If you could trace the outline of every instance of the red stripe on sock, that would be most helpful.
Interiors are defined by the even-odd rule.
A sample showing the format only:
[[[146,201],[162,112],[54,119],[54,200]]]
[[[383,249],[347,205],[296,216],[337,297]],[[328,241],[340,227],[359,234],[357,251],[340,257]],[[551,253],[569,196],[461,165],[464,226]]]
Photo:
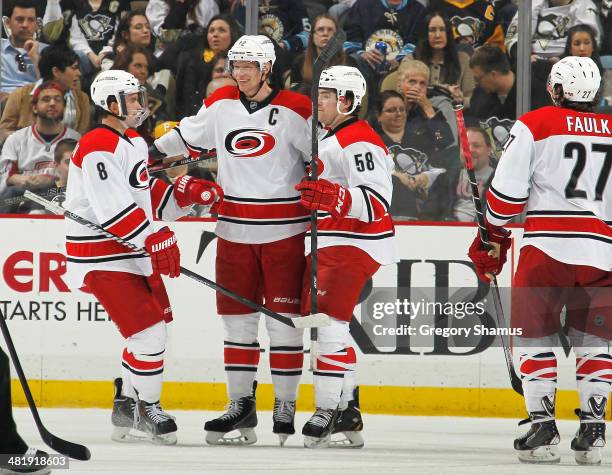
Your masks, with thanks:
[[[259,362],[260,354],[259,347],[253,348],[247,348],[241,349],[224,347],[224,361],[225,365],[257,365]]]
[[[270,352],[270,365],[271,369],[281,369],[285,370],[296,369],[302,369],[304,357],[303,353],[280,353]]]
[[[139,360],[135,357],[133,353],[128,352],[127,349],[124,349],[123,356],[123,361],[131,367],[135,369],[144,370],[151,370],[158,369],[162,368],[164,363],[163,358],[157,361],[143,361]]]

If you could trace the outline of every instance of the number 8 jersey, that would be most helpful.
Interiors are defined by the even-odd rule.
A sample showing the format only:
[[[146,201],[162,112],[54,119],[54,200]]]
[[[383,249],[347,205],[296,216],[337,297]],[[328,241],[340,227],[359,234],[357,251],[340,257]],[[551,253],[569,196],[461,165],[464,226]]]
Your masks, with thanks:
[[[339,184],[348,189],[351,195],[352,206],[347,216],[341,219],[333,219],[329,213],[318,212],[318,248],[333,246],[353,246],[362,249],[381,265],[385,265],[397,262],[394,240],[394,227],[389,210],[389,205],[392,195],[392,180],[391,175],[394,165],[382,140],[367,122],[351,118],[327,133],[319,142],[318,174],[320,178]],[[310,251],[310,232],[307,232],[306,251]]]
[[[487,219],[492,225],[501,226],[520,213],[527,211],[521,247],[532,245],[558,261],[569,264],[591,266],[608,271],[612,271],[612,187],[609,183],[612,160],[611,115],[581,112],[570,109],[551,106],[524,114],[512,128],[487,196]]]

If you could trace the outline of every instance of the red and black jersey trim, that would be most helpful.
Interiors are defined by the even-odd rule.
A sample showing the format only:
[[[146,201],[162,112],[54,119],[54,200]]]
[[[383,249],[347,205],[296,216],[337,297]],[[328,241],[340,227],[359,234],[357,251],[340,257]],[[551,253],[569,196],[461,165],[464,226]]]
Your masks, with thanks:
[[[232,218],[224,216],[219,216],[217,221],[222,221],[236,224],[247,225],[283,225],[305,223],[310,221],[310,217],[303,217],[290,219],[268,220],[251,220],[235,218]]]
[[[604,221],[596,216],[592,211],[584,210],[577,211],[565,210],[531,210],[527,212],[527,218],[524,225],[524,238],[531,238],[544,237],[574,239],[590,239],[612,244],[612,228],[609,222]]]
[[[124,255],[117,255],[101,257],[94,257],[80,258],[69,256],[65,259],[70,262],[77,263],[98,263],[111,262],[123,260],[130,260],[136,258],[144,258],[149,257],[143,253],[129,253]]]
[[[151,178],[149,183],[151,192],[152,204],[155,218],[162,220],[163,212],[169,200],[173,193],[174,187],[167,184],[161,180],[155,178]],[[160,188],[162,189],[161,193],[157,190]]]
[[[365,185],[358,185],[357,187],[360,189],[364,197],[368,214],[368,222],[372,222],[381,219],[388,211],[390,207],[389,204],[382,195],[370,187]],[[376,210],[371,197],[374,197],[381,202],[384,208],[384,211],[381,216],[381,210]]]
[[[115,235],[127,240],[133,239],[146,229],[150,224],[143,210],[136,205],[136,203],[131,203],[131,204],[101,225],[105,230]]]
[[[299,202],[301,198],[300,196],[283,198],[253,198],[237,197],[229,195],[225,195],[223,200],[228,200],[232,201],[250,203],[268,203],[285,202],[283,203]]]
[[[370,234],[354,233],[343,232],[337,231],[317,231],[317,235],[320,237],[340,237],[350,239],[373,240],[380,240],[392,237],[396,234],[392,231],[374,235]],[[306,233],[306,237],[310,237],[312,232],[308,231]]]
[[[487,196],[487,210],[493,217],[499,220],[506,221],[521,213],[523,210],[528,199],[528,197],[520,198],[511,197],[500,192],[490,185]]]
[[[176,131],[182,141],[187,149],[189,153],[189,154],[192,158],[196,158],[200,156],[202,154],[207,151],[207,149],[190,144],[182,135],[180,131],[179,126],[177,126],[172,130]]]

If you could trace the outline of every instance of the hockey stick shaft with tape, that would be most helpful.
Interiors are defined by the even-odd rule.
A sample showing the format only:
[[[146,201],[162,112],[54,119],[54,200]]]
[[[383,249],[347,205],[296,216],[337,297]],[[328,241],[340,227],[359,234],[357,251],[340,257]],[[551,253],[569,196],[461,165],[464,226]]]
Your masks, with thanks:
[[[194,159],[190,158],[186,158],[172,162],[155,164],[148,167],[148,172],[152,174],[185,165],[189,165],[194,164],[201,162],[205,160],[215,159],[217,156],[216,150],[212,150],[206,153],[205,153]]]
[[[181,266],[180,269],[181,273],[229,297],[286,325],[296,328],[309,328],[317,326],[325,326],[329,325],[329,317],[324,314],[314,314],[303,317],[291,318],[284,316],[246,298],[241,296],[209,279]],[[107,237],[123,245],[132,251],[149,255],[147,251],[120,237],[110,232],[98,225],[47,200],[33,193],[27,191],[24,195],[29,199],[40,204],[55,214],[63,215],[72,220],[91,229],[103,234]]]
[[[454,107],[461,149],[465,159],[465,163],[476,213],[480,237],[483,244],[486,248],[492,248],[486,227],[484,213],[474,169],[471,152],[467,136],[467,131],[463,114],[463,105],[457,105]],[[519,394],[523,394],[522,382],[515,369],[511,350],[507,341],[504,335],[500,334],[504,354],[512,388]],[[491,284],[493,299],[497,317],[499,328],[502,329],[506,328],[506,323],[497,282],[496,277],[492,275]]]

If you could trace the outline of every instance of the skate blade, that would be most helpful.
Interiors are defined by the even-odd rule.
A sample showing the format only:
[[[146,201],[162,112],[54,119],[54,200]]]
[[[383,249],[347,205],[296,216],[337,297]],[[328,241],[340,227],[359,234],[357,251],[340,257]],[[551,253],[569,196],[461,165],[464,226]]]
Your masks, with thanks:
[[[241,428],[237,429],[241,435],[230,437],[225,436],[236,431],[232,431],[227,433],[209,431],[206,435],[206,443],[210,445],[225,445],[242,446],[254,444],[257,440],[256,434],[253,428]]]
[[[364,440],[360,432],[356,431],[345,431],[345,432],[338,433],[345,438],[332,439],[330,442],[330,447],[337,448],[341,448],[356,449],[364,447]]]
[[[321,438],[309,436],[304,436],[304,447],[312,449],[326,448],[329,447],[331,439],[331,434]]]
[[[519,462],[533,464],[555,464],[560,462],[560,456],[558,452],[558,448],[555,446],[542,446],[535,449],[529,450],[518,451]]]
[[[158,445],[177,445],[177,439],[176,432],[162,435],[153,435],[145,433],[133,428],[121,427],[115,427],[111,435],[111,439],[116,442],[123,443],[150,443]]]
[[[289,436],[289,434],[277,434],[279,439],[280,447],[284,447],[284,445]]]
[[[590,450],[586,451],[575,451],[575,460],[577,464],[582,465],[601,465],[602,461],[601,449],[599,447],[595,447]]]

